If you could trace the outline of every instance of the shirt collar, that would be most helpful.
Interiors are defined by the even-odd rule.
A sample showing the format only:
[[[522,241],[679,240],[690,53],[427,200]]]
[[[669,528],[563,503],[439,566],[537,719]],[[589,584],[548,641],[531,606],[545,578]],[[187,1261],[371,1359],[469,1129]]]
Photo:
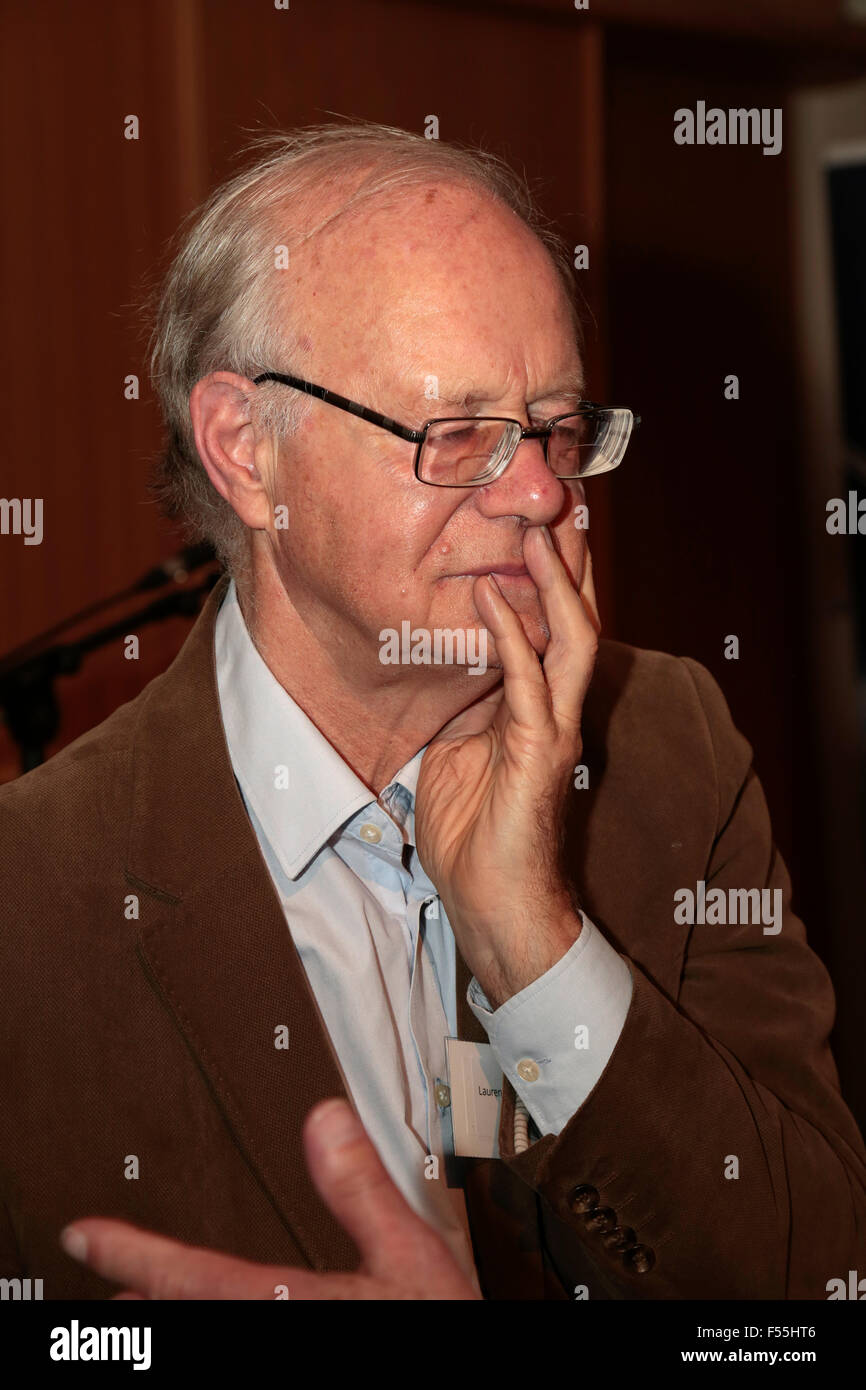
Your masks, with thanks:
[[[214,641],[217,681],[222,718],[234,773],[242,792],[287,876],[294,881],[340,827],[376,799],[275,677],[249,635],[232,580],[216,620]],[[403,829],[414,844],[414,800],[424,747],[405,764],[382,794],[386,807],[398,784],[408,791],[409,805]],[[285,769],[280,786],[277,769]]]

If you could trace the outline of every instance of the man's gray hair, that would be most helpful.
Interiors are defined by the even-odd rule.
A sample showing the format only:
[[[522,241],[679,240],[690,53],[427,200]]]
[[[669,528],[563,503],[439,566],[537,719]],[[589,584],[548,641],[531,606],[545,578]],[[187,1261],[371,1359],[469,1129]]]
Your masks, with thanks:
[[[274,274],[276,245],[287,245],[288,253],[364,201],[385,196],[406,187],[444,181],[473,186],[508,205],[545,245],[565,286],[579,340],[580,326],[574,303],[575,282],[568,248],[543,216],[526,181],[501,158],[487,151],[434,140],[397,128],[372,123],[328,124],[255,136],[242,153],[255,155],[248,167],[214,190],[205,203],[186,218],[177,235],[179,247],[156,299],[150,349],[151,380],[161,403],[167,438],[153,478],[153,489],[169,516],[182,517],[192,538],[210,540],[223,564],[240,580],[247,556],[246,527],[212,485],[197,454],[188,403],[193,384],[213,371],[228,370],[249,377],[268,370],[298,373],[298,346],[304,323],[294,320],[282,277]],[[249,395],[250,417],[255,428],[281,442],[296,432],[312,405],[310,395],[269,382]],[[338,193],[338,205],[316,220],[323,190]]]

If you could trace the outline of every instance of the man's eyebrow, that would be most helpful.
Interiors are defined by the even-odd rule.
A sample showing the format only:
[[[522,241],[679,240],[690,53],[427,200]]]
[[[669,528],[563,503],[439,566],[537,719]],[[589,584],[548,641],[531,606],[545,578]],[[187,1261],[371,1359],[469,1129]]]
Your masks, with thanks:
[[[446,407],[470,409],[482,401],[494,399],[496,393],[474,384],[460,381],[437,389],[435,396],[420,391],[414,397],[408,392],[403,399],[408,403],[420,406],[422,410],[426,407]],[[581,372],[560,379],[558,384],[536,395],[529,405],[552,399],[573,399],[579,402],[585,389],[585,380]]]

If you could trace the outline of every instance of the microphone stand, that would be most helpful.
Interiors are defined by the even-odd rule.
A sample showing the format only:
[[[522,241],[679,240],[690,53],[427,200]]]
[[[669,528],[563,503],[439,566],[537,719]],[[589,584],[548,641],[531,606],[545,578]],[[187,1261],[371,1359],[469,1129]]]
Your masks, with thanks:
[[[10,670],[32,655],[39,654],[47,641],[72,627],[77,626],[96,614],[131,598],[140,592],[163,587],[169,582],[184,583],[191,572],[215,560],[215,552],[210,543],[201,543],[186,548],[148,571],[136,581],[114,595],[96,601],[56,624],[33,639],[12,651],[0,661],[0,679]]]
[[[54,684],[57,677],[77,673],[85,656],[135,629],[161,621],[170,616],[196,616],[200,608],[200,600],[209,592],[220,577],[221,571],[210,572],[197,587],[176,589],[139,610],[70,643],[59,643],[19,659],[22,652],[29,652],[35,644],[31,643],[15,652],[0,665],[0,705],[8,728],[19,749],[22,774],[43,763],[45,747],[58,731],[60,715]],[[70,626],[72,620],[68,620],[58,627]],[[59,630],[54,627],[47,636]]]

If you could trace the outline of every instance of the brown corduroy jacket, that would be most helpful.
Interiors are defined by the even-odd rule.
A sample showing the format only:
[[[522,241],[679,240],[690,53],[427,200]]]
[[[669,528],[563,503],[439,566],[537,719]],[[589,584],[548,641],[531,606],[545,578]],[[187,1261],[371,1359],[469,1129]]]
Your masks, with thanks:
[[[44,1298],[106,1298],[117,1289],[63,1255],[56,1240],[64,1223],[88,1215],[116,1216],[180,1239],[259,1261],[326,1270],[353,1269],[358,1251],[318,1197],[303,1162],[300,1126],[318,1099],[345,1094],[340,1072],[234,779],[220,718],[213,653],[214,620],[226,586],[222,580],[170,669],[103,723],[41,767],[0,790],[0,1277],[42,1278]],[[827,1298],[827,1280],[866,1270],[866,1152],[842,1097],[827,1040],[835,1009],[831,984],[790,907],[788,873],[774,848],[764,796],[718,686],[698,663],[603,641],[583,717],[589,787],[572,792],[566,843],[573,880],[587,914],[631,963],[636,985],[625,1027],[601,1079],[559,1136],[548,1135],[513,1156],[513,1091],[505,1081],[498,1160],[464,1160],[463,1175],[478,1272],[487,1298]],[[755,926],[677,923],[674,893],[704,880],[708,889],[781,888],[784,898],[783,930],[774,936]],[[460,1036],[487,1040],[464,998],[470,975],[458,954],[457,986]],[[290,1049],[273,1047],[278,1024],[290,1026]]]

